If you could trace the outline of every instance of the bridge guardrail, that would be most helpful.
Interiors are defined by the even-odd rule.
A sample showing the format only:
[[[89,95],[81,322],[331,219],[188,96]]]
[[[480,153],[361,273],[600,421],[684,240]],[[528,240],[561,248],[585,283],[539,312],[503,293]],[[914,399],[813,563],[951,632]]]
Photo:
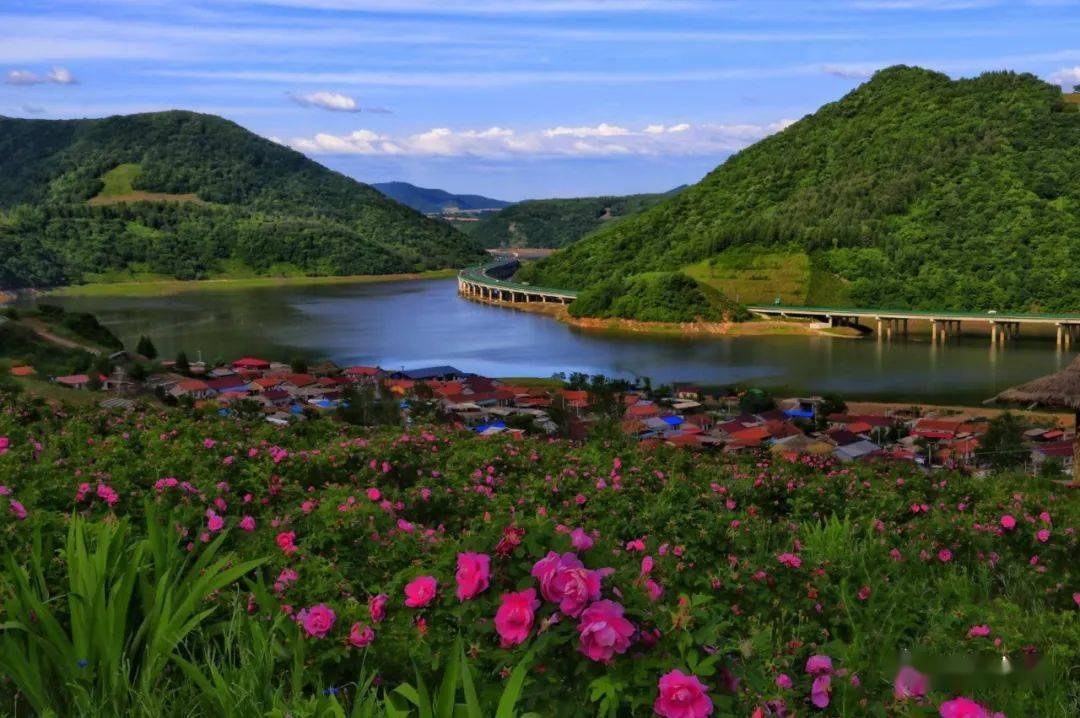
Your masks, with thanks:
[[[498,261],[464,269],[459,272],[459,278],[464,280],[515,291],[540,293],[560,296],[573,299],[578,296],[578,292],[564,289],[547,287],[497,279],[488,275],[487,272],[494,268],[508,264],[508,261]]]

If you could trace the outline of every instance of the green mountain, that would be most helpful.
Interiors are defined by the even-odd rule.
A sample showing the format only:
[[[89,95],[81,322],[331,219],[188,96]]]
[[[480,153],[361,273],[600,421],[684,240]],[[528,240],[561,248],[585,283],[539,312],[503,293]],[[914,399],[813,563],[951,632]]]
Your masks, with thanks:
[[[386,196],[396,201],[423,213],[434,214],[456,210],[464,211],[495,210],[510,206],[511,202],[470,194],[453,194],[440,189],[424,188],[404,182],[373,183],[371,186]]]
[[[182,110],[99,119],[54,121],[0,118],[0,286],[42,286],[82,281],[95,275],[133,271],[193,279],[224,273],[378,274],[452,267],[475,261],[481,251],[475,243],[446,224],[425,217],[366,186],[222,118]]]
[[[896,66],[880,72],[850,94],[727,160],[698,184],[643,213],[601,229],[571,247],[522,270],[522,279],[545,285],[588,290],[614,277],[661,271],[684,273],[743,302],[782,299],[889,307],[986,310],[1080,310],[1080,108],[1066,101],[1060,89],[1029,75],[1001,72],[955,81],[940,73]]]
[[[679,188],[668,193],[561,199],[529,200],[512,205],[494,214],[488,215],[468,231],[482,246],[490,248],[503,247],[560,248],[567,246],[609,223],[643,211],[683,189]]]

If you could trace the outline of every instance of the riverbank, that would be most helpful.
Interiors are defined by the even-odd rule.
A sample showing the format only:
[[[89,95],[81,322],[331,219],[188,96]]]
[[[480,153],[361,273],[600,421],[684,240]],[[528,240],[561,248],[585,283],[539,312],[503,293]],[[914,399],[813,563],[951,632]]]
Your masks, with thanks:
[[[47,296],[70,297],[145,297],[166,296],[195,291],[224,291],[266,288],[311,286],[316,285],[355,284],[423,280],[446,279],[456,276],[457,269],[444,269],[424,272],[381,275],[313,276],[270,276],[192,280],[159,279],[127,282],[105,282],[59,287],[47,290]]]
[[[849,327],[831,327],[806,322],[775,320],[753,320],[745,322],[704,322],[682,323],[647,322],[626,319],[573,317],[568,313],[567,305],[557,304],[490,302],[485,303],[529,313],[545,315],[570,326],[590,331],[616,333],[627,333],[650,336],[709,337],[776,336],[822,336],[851,339],[862,337],[861,333]]]

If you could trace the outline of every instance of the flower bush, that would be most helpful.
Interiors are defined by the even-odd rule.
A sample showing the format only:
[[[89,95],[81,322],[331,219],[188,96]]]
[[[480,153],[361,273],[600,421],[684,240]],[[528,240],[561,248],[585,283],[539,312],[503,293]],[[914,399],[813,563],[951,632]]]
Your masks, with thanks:
[[[766,456],[736,457],[662,449],[649,451],[616,442],[503,441],[446,428],[364,431],[319,419],[286,428],[146,409],[122,413],[57,410],[21,400],[0,409],[0,493],[20,506],[0,518],[0,549],[27,565],[35,534],[56,542],[73,515],[104,524],[124,517],[138,527],[148,508],[168,517],[171,540],[192,556],[214,541],[238,560],[265,560],[251,578],[204,598],[222,620],[238,611],[255,627],[283,620],[297,627],[297,640],[270,668],[296,697],[359,694],[358,675],[371,671],[373,689],[434,677],[464,650],[482,692],[501,692],[512,676],[521,676],[521,706],[545,716],[656,715],[672,717],[850,715],[1074,715],[1080,713],[1080,689],[1068,673],[1080,651],[1078,497],[1066,486],[1019,475],[977,477],[889,464],[840,466],[818,458],[789,462]],[[219,634],[194,632],[184,645],[191,655],[226,651]],[[0,706],[14,706],[17,687],[0,679]],[[11,576],[0,575],[0,592],[12,591]]]

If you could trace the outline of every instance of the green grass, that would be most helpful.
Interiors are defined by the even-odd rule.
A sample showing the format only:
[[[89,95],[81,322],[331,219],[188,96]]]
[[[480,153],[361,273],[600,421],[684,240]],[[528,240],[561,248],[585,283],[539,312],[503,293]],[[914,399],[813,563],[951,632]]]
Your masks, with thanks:
[[[385,275],[312,276],[290,273],[277,276],[256,275],[244,276],[220,275],[211,279],[186,281],[169,278],[149,273],[95,275],[93,283],[61,287],[50,291],[48,296],[69,297],[102,297],[125,296],[140,297],[169,296],[184,292],[210,290],[217,291],[313,285],[370,283],[403,280],[422,280],[450,278],[456,276],[457,269],[442,269],[423,272]]]
[[[801,251],[788,251],[757,247],[732,248],[709,259],[682,268],[683,272],[705,285],[714,288],[734,300],[744,304],[772,304],[778,296],[783,304],[833,306],[847,301],[847,287],[841,280],[818,266],[811,256]]]
[[[133,186],[133,182],[141,172],[141,165],[133,163],[125,163],[118,166],[104,174],[101,178],[104,183],[103,189],[99,192],[98,197],[110,197],[130,194],[136,191]]]
[[[104,205],[145,201],[190,202],[205,204],[194,193],[180,194],[149,192],[135,189],[132,184],[141,172],[141,165],[133,163],[127,163],[119,165],[102,176],[103,188],[97,195],[89,200],[87,204],[96,205]]]
[[[739,303],[772,303],[778,295],[784,303],[802,304],[808,295],[811,283],[811,264],[808,255],[802,252],[776,251],[753,248],[728,250],[707,260],[684,267],[682,271],[703,284],[719,291]]]

